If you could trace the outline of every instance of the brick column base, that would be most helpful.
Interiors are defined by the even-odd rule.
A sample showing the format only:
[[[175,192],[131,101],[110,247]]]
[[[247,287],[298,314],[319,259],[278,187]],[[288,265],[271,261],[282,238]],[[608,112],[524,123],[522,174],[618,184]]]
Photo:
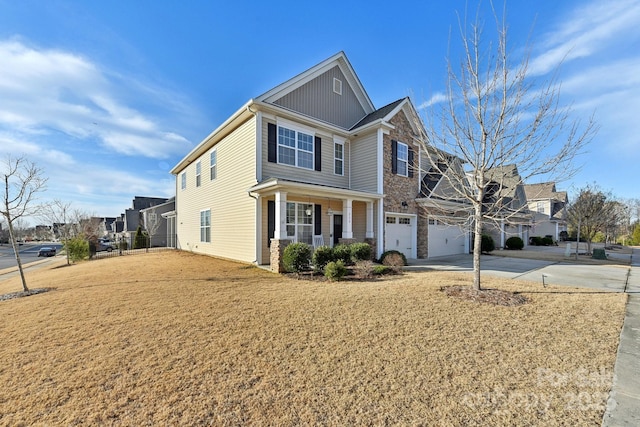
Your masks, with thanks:
[[[342,244],[348,245],[354,243],[356,243],[356,239],[352,238],[339,238],[339,243]]]
[[[364,242],[370,245],[371,249],[371,256],[373,261],[377,260],[377,255],[376,257],[377,251],[376,239],[374,238],[365,238]]]
[[[285,272],[282,262],[282,256],[286,247],[291,243],[291,240],[286,239],[280,240],[276,239],[272,239],[270,247],[270,270],[276,273],[281,273]]]

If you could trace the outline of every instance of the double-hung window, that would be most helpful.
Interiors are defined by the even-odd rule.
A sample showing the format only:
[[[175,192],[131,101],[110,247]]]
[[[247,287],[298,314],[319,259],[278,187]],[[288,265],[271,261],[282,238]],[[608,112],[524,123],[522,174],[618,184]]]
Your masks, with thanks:
[[[278,128],[278,163],[314,170],[314,135],[302,131],[280,126]]]
[[[344,175],[344,143],[334,142],[334,174],[339,175]]]
[[[201,183],[201,161],[198,161],[196,164],[196,187],[200,187]]]
[[[405,143],[397,142],[397,158],[396,162],[397,166],[397,174],[403,176],[408,176],[408,147]]]
[[[187,183],[187,177],[186,172],[183,172],[181,175],[181,188],[182,190],[186,189]]]
[[[200,241],[210,243],[211,241],[211,212],[209,208],[208,210],[204,210],[200,211]]]
[[[210,180],[215,180],[217,176],[217,152],[218,151],[214,150],[210,153]]]
[[[286,212],[286,222],[287,236],[292,239],[298,242],[303,242],[309,244],[313,244],[313,233],[314,229],[313,225],[314,215],[314,205],[312,204],[298,203],[288,202]]]

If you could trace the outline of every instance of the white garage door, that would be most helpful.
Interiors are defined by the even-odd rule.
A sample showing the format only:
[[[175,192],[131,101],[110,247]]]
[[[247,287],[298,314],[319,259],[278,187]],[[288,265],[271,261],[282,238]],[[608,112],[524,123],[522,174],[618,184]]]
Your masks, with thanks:
[[[467,238],[467,234],[463,226],[452,221],[444,221],[430,218],[428,229],[428,258],[448,255],[461,254],[465,253],[465,243]]]
[[[415,218],[403,216],[387,215],[385,221],[385,251],[392,250],[396,250],[403,253],[408,258],[416,258],[413,241]]]

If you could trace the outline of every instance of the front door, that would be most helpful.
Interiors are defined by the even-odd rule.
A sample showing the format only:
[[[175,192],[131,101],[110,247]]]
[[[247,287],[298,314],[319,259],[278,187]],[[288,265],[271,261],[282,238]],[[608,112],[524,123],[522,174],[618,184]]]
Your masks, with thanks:
[[[334,246],[338,244],[339,240],[342,236],[343,228],[343,216],[341,215],[333,215],[333,244]]]

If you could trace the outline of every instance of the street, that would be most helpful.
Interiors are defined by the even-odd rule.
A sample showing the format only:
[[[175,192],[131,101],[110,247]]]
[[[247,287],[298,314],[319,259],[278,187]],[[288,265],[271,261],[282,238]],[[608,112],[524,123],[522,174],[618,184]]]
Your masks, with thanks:
[[[57,254],[61,249],[63,244],[52,242],[29,242],[19,246],[19,252],[23,265],[39,260],[38,253],[39,249],[43,247],[51,247],[55,248]],[[11,244],[2,244],[0,247],[0,270],[17,266],[14,253]]]

